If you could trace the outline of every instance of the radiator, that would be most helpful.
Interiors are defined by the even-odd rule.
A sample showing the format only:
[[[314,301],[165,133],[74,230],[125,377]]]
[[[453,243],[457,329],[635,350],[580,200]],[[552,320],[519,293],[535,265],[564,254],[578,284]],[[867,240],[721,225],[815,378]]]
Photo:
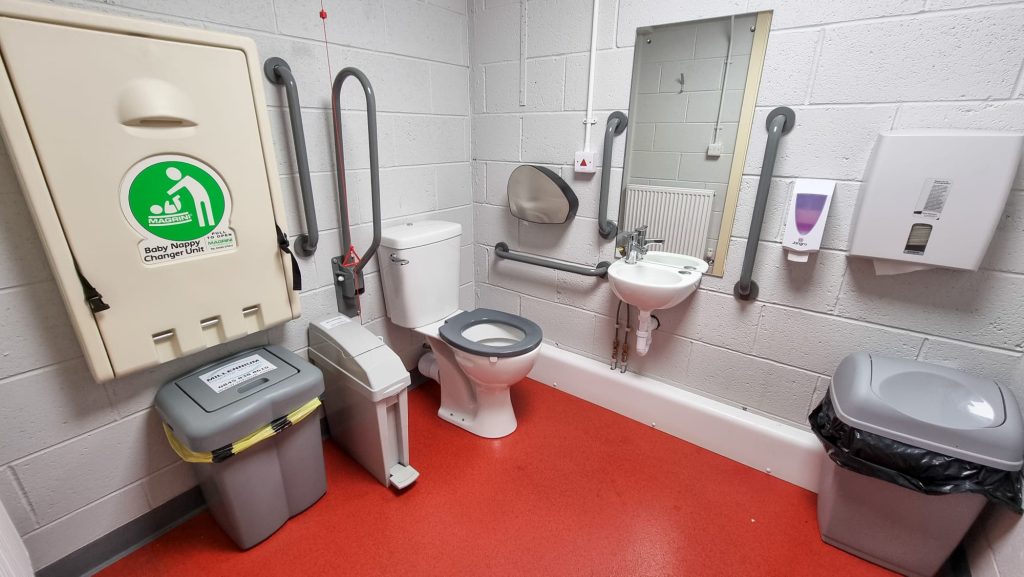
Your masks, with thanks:
[[[626,232],[644,224],[648,225],[648,238],[665,238],[664,246],[653,246],[652,250],[663,250],[703,258],[705,254],[715,192],[711,190],[628,184],[625,193],[625,209],[622,230]]]

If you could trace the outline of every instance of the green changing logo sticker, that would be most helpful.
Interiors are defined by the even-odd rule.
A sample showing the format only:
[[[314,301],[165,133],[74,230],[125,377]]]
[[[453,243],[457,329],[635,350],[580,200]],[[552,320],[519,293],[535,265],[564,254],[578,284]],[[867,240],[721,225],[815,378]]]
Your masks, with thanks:
[[[229,227],[231,200],[226,184],[212,167],[196,159],[181,155],[166,154],[144,158],[129,169],[121,183],[121,206],[128,223],[144,238],[139,245],[140,255],[145,265],[157,265],[199,257],[222,251],[234,249],[236,245],[234,233]]]

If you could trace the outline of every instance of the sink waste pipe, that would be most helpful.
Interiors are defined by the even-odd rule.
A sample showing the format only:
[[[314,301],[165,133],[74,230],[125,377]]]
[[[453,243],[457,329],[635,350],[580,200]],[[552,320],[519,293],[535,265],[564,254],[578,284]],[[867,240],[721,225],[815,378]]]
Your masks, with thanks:
[[[660,326],[660,320],[649,311],[638,310],[638,321],[635,333],[635,353],[641,356],[645,356],[649,350],[652,340],[652,332]]]

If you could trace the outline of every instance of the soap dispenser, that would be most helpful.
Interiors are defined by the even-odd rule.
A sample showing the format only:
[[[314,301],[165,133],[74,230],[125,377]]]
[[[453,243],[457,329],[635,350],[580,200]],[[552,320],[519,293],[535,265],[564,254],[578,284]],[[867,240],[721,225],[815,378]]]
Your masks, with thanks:
[[[786,219],[784,223],[783,246],[786,250],[788,260],[796,262],[807,262],[809,254],[819,250],[830,205],[836,182],[830,180],[802,179],[797,180],[789,199]]]

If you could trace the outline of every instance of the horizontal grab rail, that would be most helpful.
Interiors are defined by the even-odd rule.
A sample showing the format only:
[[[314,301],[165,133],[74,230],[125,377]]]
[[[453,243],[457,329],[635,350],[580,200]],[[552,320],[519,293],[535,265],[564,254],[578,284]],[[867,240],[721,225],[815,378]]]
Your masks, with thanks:
[[[506,242],[499,242],[494,247],[496,256],[500,258],[567,272],[593,277],[605,277],[610,263],[606,261],[599,262],[596,266],[591,267],[584,265],[568,262],[511,250]]]
[[[740,278],[733,288],[735,297],[742,300],[756,300],[759,292],[757,283],[751,280],[758,247],[770,186],[779,145],[782,136],[790,131],[795,126],[795,112],[787,107],[779,107],[772,110],[768,115],[766,122],[768,133],[767,142],[757,190]]]

